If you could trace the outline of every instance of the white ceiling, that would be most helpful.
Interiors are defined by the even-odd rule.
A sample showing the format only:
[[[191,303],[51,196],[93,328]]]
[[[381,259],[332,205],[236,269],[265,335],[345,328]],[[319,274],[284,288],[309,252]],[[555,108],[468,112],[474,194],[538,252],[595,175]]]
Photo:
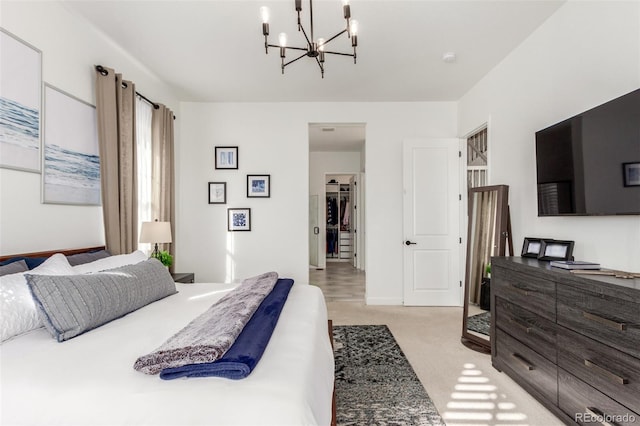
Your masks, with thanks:
[[[67,9],[83,17],[173,88],[180,101],[219,102],[333,102],[456,101],[561,6],[565,0],[409,0],[351,0],[352,17],[360,22],[356,65],[350,57],[326,55],[324,80],[315,61],[306,57],[289,66],[281,73],[279,51],[272,48],[265,54],[259,8],[265,4],[271,10],[269,43],[278,45],[277,34],[287,32],[290,46],[305,46],[303,34],[297,32],[294,0],[62,0]],[[309,125],[310,151],[361,151],[365,138],[365,124],[317,123]],[[315,0],[313,4],[315,37],[329,38],[345,28],[341,0]],[[350,40],[344,35],[331,42],[331,50],[352,53]],[[309,0],[303,0],[303,23],[308,33]],[[457,59],[454,63],[445,63],[442,58],[445,52],[455,52]],[[292,52],[286,60],[296,58]],[[328,132],[322,128],[335,128]]]
[[[348,57],[327,55],[325,78],[321,78],[316,61],[306,57],[286,68],[282,76],[278,49],[272,49],[265,55],[259,11],[260,6],[267,5],[272,11],[270,43],[277,44],[277,33],[287,32],[290,45],[304,46],[304,37],[296,31],[294,1],[288,0],[63,0],[68,9],[82,16],[136,58],[162,80],[173,86],[180,101],[225,102],[328,101],[456,101],[557,9],[565,0],[442,0],[351,0],[352,17],[358,19],[360,26],[357,65]],[[327,38],[344,29],[341,0],[315,0],[313,4],[315,36]],[[344,35],[331,43],[332,50],[351,52],[350,41]],[[456,52],[456,63],[445,63],[441,56],[446,52]],[[309,0],[303,0],[303,23],[308,20]]]

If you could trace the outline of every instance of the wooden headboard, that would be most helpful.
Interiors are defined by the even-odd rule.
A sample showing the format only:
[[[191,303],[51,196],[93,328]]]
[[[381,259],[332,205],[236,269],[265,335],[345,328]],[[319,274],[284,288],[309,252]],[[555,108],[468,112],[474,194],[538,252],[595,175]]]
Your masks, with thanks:
[[[32,258],[45,257],[49,257],[54,254],[58,253],[62,253],[66,256],[76,254],[87,252],[95,251],[105,249],[105,246],[96,246],[92,247],[73,249],[54,250],[38,252],[26,253],[17,254],[5,255],[0,256],[0,262],[15,257],[25,257]]]

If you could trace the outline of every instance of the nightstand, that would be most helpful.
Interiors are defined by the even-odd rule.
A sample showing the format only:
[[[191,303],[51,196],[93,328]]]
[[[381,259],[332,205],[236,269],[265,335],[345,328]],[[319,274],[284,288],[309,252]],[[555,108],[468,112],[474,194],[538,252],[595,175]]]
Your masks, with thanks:
[[[195,277],[194,273],[171,273],[172,277],[174,281],[174,282],[181,283],[194,283],[195,281]]]

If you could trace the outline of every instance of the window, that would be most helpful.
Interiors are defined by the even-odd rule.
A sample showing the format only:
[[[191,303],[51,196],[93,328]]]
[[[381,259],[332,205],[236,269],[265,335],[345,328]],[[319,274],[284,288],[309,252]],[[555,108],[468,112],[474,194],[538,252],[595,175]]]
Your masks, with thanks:
[[[487,128],[485,127],[467,138],[467,188],[472,188],[482,186],[486,186],[488,183],[488,164],[487,160],[488,154]]]
[[[152,208],[152,140],[151,136],[152,128],[152,118],[153,106],[139,96],[136,96],[136,147],[138,206],[138,233],[141,229],[141,223],[153,220],[151,216]],[[139,243],[138,249],[150,254],[151,249],[150,244],[146,243]]]

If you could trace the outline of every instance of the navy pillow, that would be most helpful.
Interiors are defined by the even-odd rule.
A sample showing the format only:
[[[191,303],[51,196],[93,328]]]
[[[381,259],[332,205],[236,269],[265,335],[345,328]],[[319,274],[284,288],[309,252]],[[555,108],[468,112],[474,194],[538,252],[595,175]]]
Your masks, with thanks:
[[[92,262],[99,259],[105,258],[111,256],[110,252],[106,250],[94,250],[96,251],[75,254],[67,256],[67,260],[71,266],[74,266],[87,263]]]
[[[23,260],[25,261],[27,265],[30,270],[33,269],[43,263],[47,258],[45,257],[34,258],[22,257],[13,257],[0,263],[0,266],[6,265],[12,263]]]

